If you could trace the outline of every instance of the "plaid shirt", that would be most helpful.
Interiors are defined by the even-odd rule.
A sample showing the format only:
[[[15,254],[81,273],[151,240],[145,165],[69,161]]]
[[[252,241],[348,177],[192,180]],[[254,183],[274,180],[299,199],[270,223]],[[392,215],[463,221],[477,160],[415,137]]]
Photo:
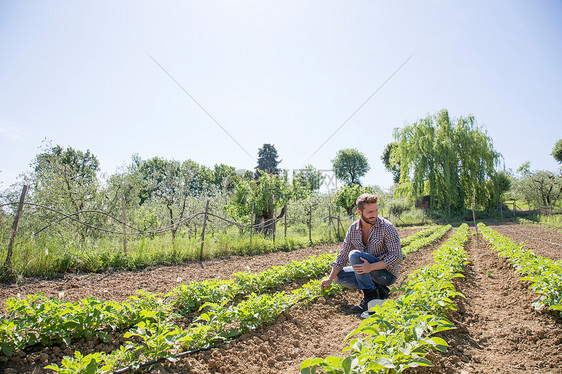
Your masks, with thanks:
[[[396,229],[392,223],[381,217],[377,217],[375,224],[371,227],[368,238],[367,246],[363,245],[360,220],[355,221],[350,227],[347,233],[342,247],[336,259],[332,264],[333,267],[337,267],[341,269],[347,265],[349,254],[351,250],[359,250],[374,255],[387,264],[387,270],[398,278],[399,272],[399,264],[403,258],[399,237]]]

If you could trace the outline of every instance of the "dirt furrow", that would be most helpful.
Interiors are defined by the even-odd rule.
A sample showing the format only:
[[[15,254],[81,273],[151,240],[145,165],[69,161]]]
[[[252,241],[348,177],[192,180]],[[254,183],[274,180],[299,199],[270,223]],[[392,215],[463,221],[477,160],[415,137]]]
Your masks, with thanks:
[[[198,373],[202,374],[219,373],[268,373],[275,374],[299,372],[300,365],[306,358],[323,357],[330,355],[340,355],[345,345],[343,338],[361,322],[360,317],[349,312],[350,307],[358,302],[362,295],[357,291],[348,290],[329,300],[324,300],[307,307],[298,307],[282,316],[277,323],[260,329],[239,339],[226,347],[203,353],[163,368],[168,373]],[[400,283],[408,274],[417,269],[427,265],[434,260],[430,253],[451,236],[455,230],[451,230],[444,238],[430,246],[408,255],[401,265],[401,274],[396,284]]]
[[[429,358],[438,365],[432,368],[422,369],[415,372],[451,373],[562,373],[562,331],[560,319],[550,313],[535,311],[530,304],[539,297],[529,290],[527,282],[521,282],[507,260],[498,257],[486,241],[480,238],[478,242],[474,238],[467,247],[470,257],[470,263],[465,269],[465,278],[456,279],[456,288],[467,297],[459,301],[459,311],[452,314],[452,320],[458,329],[441,334],[451,345],[450,351],[443,355],[431,354]]]
[[[296,373],[303,359],[314,357],[324,357],[331,354],[340,354],[345,336],[360,322],[359,316],[349,313],[349,308],[360,300],[361,294],[357,291],[345,291],[333,299],[325,300],[308,307],[297,307],[282,316],[275,324],[246,335],[223,347],[182,360],[174,365],[165,364],[151,371],[157,373]],[[227,279],[236,271],[263,271],[274,265],[284,265],[292,261],[339,250],[341,243],[305,248],[288,252],[281,252],[249,257],[232,257],[205,262],[204,270],[197,263],[149,268],[142,271],[98,274],[75,274],[52,280],[30,279],[18,285],[0,285],[0,301],[19,293],[23,295],[43,292],[48,296],[57,296],[59,292],[64,292],[64,300],[74,301],[93,295],[101,299],[123,300],[139,289],[155,292],[169,292],[181,282],[198,281],[214,278]],[[5,362],[0,362],[0,373],[10,374],[21,373],[47,373],[42,368],[48,363],[60,363],[62,355],[72,356],[75,349],[85,354],[101,351],[109,352],[122,344],[123,338],[104,345],[98,338],[87,341],[78,341],[69,346],[37,347],[19,353]],[[440,243],[436,243],[430,247],[409,255],[403,263],[400,282],[408,273],[432,261],[431,252]],[[420,230],[420,228],[398,229],[400,237],[404,238]]]
[[[517,243],[525,243],[527,248],[532,249],[535,254],[555,260],[559,260],[562,259],[562,234],[554,231],[535,226],[513,223],[503,223],[501,224],[489,224],[489,226],[503,235],[511,239]]]

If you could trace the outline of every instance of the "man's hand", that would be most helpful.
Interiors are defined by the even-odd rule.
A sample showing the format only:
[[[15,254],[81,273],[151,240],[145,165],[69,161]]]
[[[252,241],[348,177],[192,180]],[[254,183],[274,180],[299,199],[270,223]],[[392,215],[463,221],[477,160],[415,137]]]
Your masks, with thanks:
[[[358,274],[364,274],[369,273],[374,270],[373,268],[373,264],[368,262],[366,259],[362,258],[360,259],[364,262],[362,264],[354,265],[353,266],[353,270]]]
[[[324,290],[325,290],[331,285],[332,281],[330,278],[325,278],[327,279],[322,280],[321,285],[321,289]]]

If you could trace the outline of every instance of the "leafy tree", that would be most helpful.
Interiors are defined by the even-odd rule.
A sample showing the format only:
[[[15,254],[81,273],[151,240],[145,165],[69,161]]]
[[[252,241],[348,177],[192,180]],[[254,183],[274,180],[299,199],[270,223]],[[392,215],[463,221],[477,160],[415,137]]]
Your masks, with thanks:
[[[348,185],[343,186],[336,192],[334,197],[334,201],[336,205],[345,209],[348,216],[352,216],[356,211],[357,207],[356,203],[357,199],[361,194],[366,193],[375,193],[374,189],[370,187],[363,187],[358,184]]]
[[[431,199],[431,208],[437,210],[461,209],[469,203],[471,197],[474,196],[477,204],[486,205],[488,197],[487,184],[496,174],[495,168],[502,156],[493,149],[492,139],[477,125],[473,116],[463,117],[451,120],[448,111],[444,109],[435,115],[421,119],[416,122],[401,129],[395,129],[394,136],[397,147],[393,153],[397,156],[391,162],[396,162],[400,159],[400,183],[411,183],[411,191],[416,196],[429,194]]]
[[[390,142],[385,148],[381,157],[381,159],[387,171],[391,172],[393,176],[393,181],[395,184],[399,183],[400,177],[400,160],[396,158],[397,153],[396,151],[398,148],[398,144],[394,142]]]
[[[70,147],[66,148],[58,146],[47,146],[42,153],[38,154],[32,164],[34,171],[27,178],[32,190],[30,197],[33,202],[53,207],[68,214],[74,214],[86,210],[94,210],[99,208],[100,202],[98,198],[100,187],[97,175],[99,168],[99,160],[88,150],[84,152]],[[76,230],[82,242],[90,228],[80,225],[73,225],[66,228],[68,230]],[[91,224],[99,223],[100,217],[89,215],[78,215],[77,217],[86,223]],[[47,222],[60,217],[48,212],[38,212],[41,221]]]
[[[219,190],[224,191],[233,191],[235,187],[234,179],[236,178],[236,170],[234,167],[223,164],[215,164],[213,172],[213,183]]]
[[[311,165],[307,165],[305,168],[300,170],[294,174],[293,179],[293,186],[296,191],[302,191],[302,194],[307,196],[315,191],[319,190],[323,180],[323,176],[321,171],[319,171]]]
[[[494,175],[486,183],[486,192],[487,194],[484,206],[486,210],[491,210],[498,207],[499,203],[503,201],[503,195],[511,189],[512,181],[509,175],[505,172],[499,172]]]
[[[556,142],[552,152],[552,156],[556,159],[555,160],[562,164],[562,139],[561,139]]]
[[[131,168],[131,172],[139,176],[140,184],[140,196],[141,204],[151,201],[163,204],[166,210],[169,222],[172,227],[172,238],[174,239],[179,228],[178,223],[187,215],[188,199],[192,196],[201,194],[205,187],[205,175],[209,169],[202,169],[195,161],[188,160],[182,163],[178,161],[164,159],[157,156],[147,160],[142,160],[139,156],[134,156]]]
[[[522,174],[520,178],[516,180],[515,187],[515,191],[517,196],[524,199],[529,204],[533,204],[536,206],[554,206],[559,200],[562,195],[562,176],[553,173],[549,171],[541,170],[534,172],[528,171]]]
[[[192,160],[187,160],[182,163],[182,168],[191,175],[191,179],[188,185],[189,195],[196,197],[206,194],[210,193],[210,188],[215,182],[215,174],[213,170],[206,166],[198,164],[198,163]]]
[[[364,176],[370,169],[366,156],[356,149],[344,149],[339,151],[334,159],[332,160],[334,172],[337,178],[350,185],[356,184],[361,185],[360,178]]]
[[[278,160],[278,154],[276,149],[274,145],[270,144],[264,144],[263,147],[258,150],[258,165],[255,167],[256,171],[255,178],[257,179],[261,177],[259,171],[263,171],[268,174],[279,175],[281,170],[277,167],[282,160]]]
[[[245,218],[248,223],[251,215],[253,205],[254,219],[253,224],[257,225],[257,231],[261,231],[266,235],[270,236],[274,233],[275,227],[272,222],[275,218],[279,219],[286,213],[283,209],[277,217],[275,217],[275,210],[282,207],[291,199],[292,193],[290,185],[277,175],[272,175],[268,174],[263,171],[258,171],[260,175],[257,180],[236,179],[236,191],[233,195],[229,205],[230,212],[235,216]]]
[[[517,172],[518,172],[524,175],[531,173],[531,165],[530,161],[526,161],[526,162],[519,166],[517,170]]]

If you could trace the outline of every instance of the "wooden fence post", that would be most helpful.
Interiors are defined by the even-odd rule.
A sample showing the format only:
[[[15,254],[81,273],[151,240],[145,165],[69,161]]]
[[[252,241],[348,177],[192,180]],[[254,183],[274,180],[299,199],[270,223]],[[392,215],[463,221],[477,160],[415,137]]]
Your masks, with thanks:
[[[252,238],[254,225],[254,202],[252,202],[252,209],[250,225],[251,230],[250,234],[250,238]]]
[[[200,260],[200,266],[203,267],[202,258],[204,246],[205,231],[208,217],[209,206],[210,200],[208,199],[206,204],[206,208],[205,212],[203,225],[201,239],[201,244],[200,257],[199,262]]]
[[[501,218],[503,218],[503,204],[501,201],[499,204],[500,214]]]
[[[21,194],[17,212],[13,222],[11,238],[8,247],[7,256],[5,262],[3,266],[4,270],[9,271],[11,265],[11,261],[13,250],[13,248],[17,232],[18,225],[20,216],[22,212],[26,194],[28,187],[27,185],[24,185]]]
[[[338,219],[337,230],[338,240],[340,236],[340,232],[341,218],[340,207],[338,207]]]
[[[513,208],[513,212],[515,218],[516,216],[516,202],[514,199]]]
[[[124,194],[122,194],[122,208],[123,228],[123,250],[125,254],[126,257],[127,255],[127,242],[126,223],[126,211],[125,207],[126,207]]]
[[[286,239],[287,235],[287,217],[288,213],[287,208],[287,204],[285,204],[285,208],[284,225],[284,236]]]
[[[309,215],[308,225],[309,229],[309,241],[312,245],[311,229],[312,231],[312,206],[310,206]]]
[[[471,197],[471,198],[473,218],[475,229],[476,231],[477,245],[479,248],[479,241],[478,230],[475,215],[475,207],[474,196]]]

